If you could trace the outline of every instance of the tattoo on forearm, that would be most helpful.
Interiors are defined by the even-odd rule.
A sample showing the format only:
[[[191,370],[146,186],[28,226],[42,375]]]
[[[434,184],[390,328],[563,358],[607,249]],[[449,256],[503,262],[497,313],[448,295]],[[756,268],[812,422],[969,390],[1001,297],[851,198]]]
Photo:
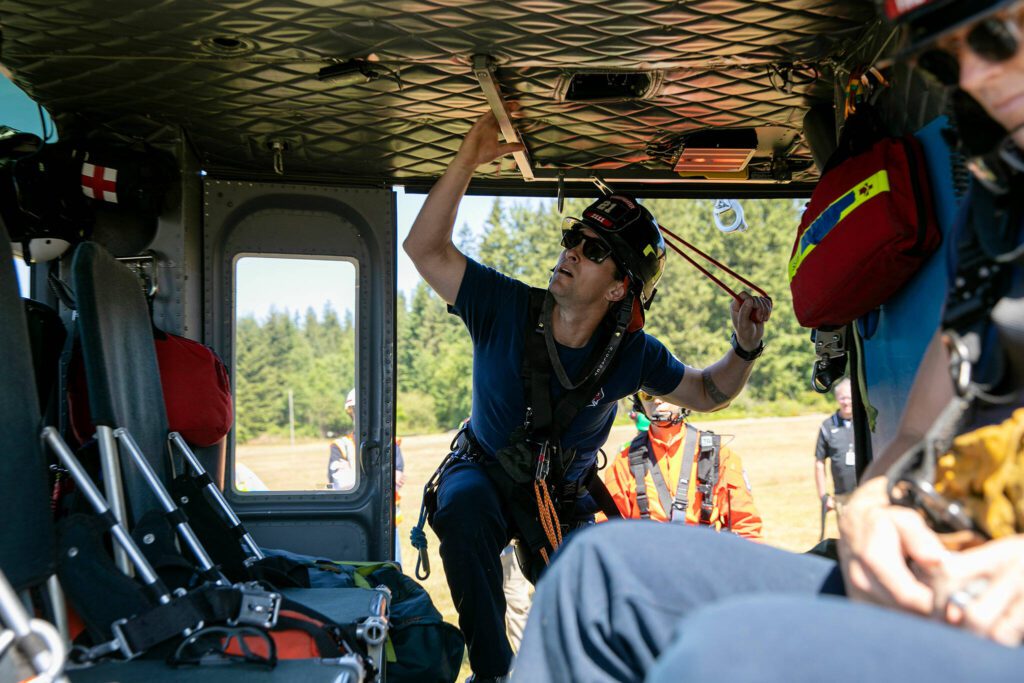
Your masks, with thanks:
[[[705,370],[701,374],[704,387],[707,394],[711,398],[717,403],[724,403],[729,401],[730,397],[724,393],[722,391],[714,382],[709,371]]]

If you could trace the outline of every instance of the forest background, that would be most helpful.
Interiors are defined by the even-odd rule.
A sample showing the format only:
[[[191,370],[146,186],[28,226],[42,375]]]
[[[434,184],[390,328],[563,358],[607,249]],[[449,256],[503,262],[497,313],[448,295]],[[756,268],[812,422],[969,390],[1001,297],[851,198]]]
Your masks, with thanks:
[[[341,314],[330,307],[302,312],[272,309],[262,320],[250,315],[238,320],[236,389],[238,442],[289,434],[289,406],[282,387],[291,387],[296,435],[311,438],[333,437],[352,428],[343,406],[344,395],[353,387],[355,331],[351,314]],[[800,328],[793,313],[786,272],[793,238],[804,203],[800,199],[744,200],[748,232],[723,234],[712,221],[712,202],[705,200],[651,200],[644,202],[661,223],[770,292],[776,306],[765,337],[767,348],[743,393],[719,417],[782,416],[829,410],[829,400],[810,390],[808,380],[814,356],[808,330]],[[471,411],[472,344],[463,324],[421,280],[409,295],[399,292],[397,304],[398,434],[432,433],[455,428]],[[717,360],[727,349],[731,326],[729,313],[730,297],[672,251],[645,327],[686,364],[701,367]],[[476,235],[464,224],[454,240],[466,255],[531,285],[544,287],[558,255],[562,216],[553,202],[513,203],[496,199],[482,232]],[[587,202],[567,199],[563,215],[578,216]]]

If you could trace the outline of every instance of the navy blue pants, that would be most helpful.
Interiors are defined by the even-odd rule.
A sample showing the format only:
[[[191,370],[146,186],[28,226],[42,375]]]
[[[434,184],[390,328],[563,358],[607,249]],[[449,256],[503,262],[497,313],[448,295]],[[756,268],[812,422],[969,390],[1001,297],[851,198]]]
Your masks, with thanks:
[[[480,677],[495,677],[505,675],[510,667],[513,653],[505,632],[505,616],[506,604],[503,589],[503,572],[500,556],[502,550],[511,540],[510,522],[496,490],[482,466],[472,462],[456,461],[444,474],[439,484],[436,509],[431,520],[431,525],[440,540],[440,552],[454,604],[459,614],[459,625],[466,639],[472,671]]]
[[[558,555],[538,587],[512,679],[538,683],[553,681],[648,681],[652,683],[713,680],[853,683],[866,680],[985,681],[1019,680],[1024,667],[1024,648],[1006,648],[949,626],[886,609],[853,603],[843,598],[841,576],[834,561],[791,553],[699,528],[635,521],[609,523],[576,535]]]

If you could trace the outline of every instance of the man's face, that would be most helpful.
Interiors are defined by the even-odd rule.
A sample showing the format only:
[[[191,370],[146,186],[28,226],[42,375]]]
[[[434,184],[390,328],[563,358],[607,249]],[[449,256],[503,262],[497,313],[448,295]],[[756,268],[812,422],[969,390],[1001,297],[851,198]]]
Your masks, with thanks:
[[[852,392],[849,384],[845,382],[837,388],[835,392],[835,396],[838,404],[840,417],[844,419],[852,419]]]
[[[620,300],[625,293],[622,281],[615,278],[616,267],[612,258],[606,258],[600,263],[595,263],[582,254],[587,240],[600,240],[592,229],[583,226],[582,230],[585,240],[573,247],[562,251],[550,278],[548,288],[554,296],[584,302],[592,302],[597,299],[606,299],[610,301]]]
[[[680,406],[663,401],[661,398],[653,397],[641,396],[641,400],[645,413],[653,424],[660,422],[668,422],[679,417],[682,410]]]
[[[1001,21],[1006,20],[1006,28],[1016,37],[1018,46],[1015,55],[1004,61],[990,61],[981,56],[969,46],[967,35],[976,24],[972,24],[957,32],[940,40],[937,46],[956,56],[960,67],[959,86],[980,103],[989,115],[1008,130],[1019,147],[1024,148],[1024,49],[1021,45],[1024,3],[1018,2],[990,18]]]

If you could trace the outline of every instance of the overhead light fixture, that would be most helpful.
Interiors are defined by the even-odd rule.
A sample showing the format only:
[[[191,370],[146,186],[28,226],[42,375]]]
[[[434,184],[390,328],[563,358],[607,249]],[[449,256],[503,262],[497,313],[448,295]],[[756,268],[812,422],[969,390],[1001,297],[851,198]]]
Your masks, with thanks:
[[[701,172],[734,173],[742,171],[747,165],[754,154],[755,150],[725,150],[717,148],[694,148],[684,150],[674,168],[675,172]]]
[[[682,148],[673,169],[679,173],[738,173],[744,171],[758,149],[757,133],[752,129],[710,129],[689,135],[684,139]]]
[[[563,74],[556,83],[554,96],[557,102],[611,102],[645,100],[655,97],[664,83],[664,73],[660,71],[580,71]]]

